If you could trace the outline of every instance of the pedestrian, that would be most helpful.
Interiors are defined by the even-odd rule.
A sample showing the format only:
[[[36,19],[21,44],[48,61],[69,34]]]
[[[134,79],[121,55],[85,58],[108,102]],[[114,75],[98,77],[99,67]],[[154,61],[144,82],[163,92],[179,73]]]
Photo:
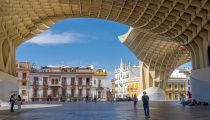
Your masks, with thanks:
[[[94,103],[97,103],[97,99],[95,95],[94,99]]]
[[[184,108],[185,104],[185,98],[183,94],[181,94],[180,101],[181,104]]]
[[[50,98],[48,94],[47,99],[47,104],[49,104]]]
[[[192,99],[192,95],[190,91],[189,90],[187,96],[188,94],[188,99],[191,103]]]
[[[18,95],[17,99],[16,102],[17,100],[18,110],[20,113],[21,109],[22,100],[20,95]]]
[[[15,99],[13,95],[12,94],[9,101],[11,106],[10,112],[14,112],[13,107],[14,109]]]
[[[52,97],[53,96],[49,95],[49,101],[51,105],[52,103]]]
[[[134,100],[134,107],[135,109],[138,101],[138,99],[135,93],[134,97],[133,102]]]
[[[88,103],[89,98],[90,97],[86,96],[86,103]]]
[[[145,91],[143,93],[142,99],[144,110],[145,116],[146,118],[150,118],[149,111],[149,97]]]
[[[113,102],[114,104],[114,97],[112,95],[110,99],[112,104]]]

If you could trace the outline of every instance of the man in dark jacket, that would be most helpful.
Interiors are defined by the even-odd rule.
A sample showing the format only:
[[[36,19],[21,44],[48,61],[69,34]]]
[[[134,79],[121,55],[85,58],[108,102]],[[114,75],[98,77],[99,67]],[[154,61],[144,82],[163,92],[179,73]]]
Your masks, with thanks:
[[[149,113],[149,97],[144,90],[143,94],[142,99],[144,110],[145,116],[146,118],[150,118]]]
[[[10,112],[14,112],[13,107],[14,109],[15,99],[13,95],[12,95],[9,101],[11,105],[11,107]]]

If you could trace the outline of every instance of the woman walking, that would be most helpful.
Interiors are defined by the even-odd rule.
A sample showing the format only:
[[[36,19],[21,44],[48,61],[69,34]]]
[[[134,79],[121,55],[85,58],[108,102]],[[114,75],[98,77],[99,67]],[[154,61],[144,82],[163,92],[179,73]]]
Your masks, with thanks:
[[[181,94],[180,101],[181,104],[184,108],[185,104],[185,98],[183,94]]]
[[[18,95],[17,102],[18,107],[18,111],[21,112],[21,108],[22,100],[20,95]]]
[[[138,101],[138,99],[135,93],[134,98],[134,107],[135,109]]]

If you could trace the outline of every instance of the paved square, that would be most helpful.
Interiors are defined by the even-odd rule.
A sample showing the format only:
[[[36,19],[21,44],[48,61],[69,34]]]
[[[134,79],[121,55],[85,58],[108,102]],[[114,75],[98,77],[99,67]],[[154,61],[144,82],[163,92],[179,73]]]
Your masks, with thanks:
[[[7,110],[0,110],[0,120],[145,120],[142,104],[141,102],[138,102],[137,110],[133,108],[133,102],[119,102],[111,103],[107,102],[89,103],[80,102],[72,103],[67,102],[65,103],[55,103],[51,105],[45,104],[28,105],[24,105],[21,113],[17,112],[17,110],[13,113],[11,113]],[[210,107],[198,106],[191,107],[187,106],[183,108],[178,103],[172,102],[150,102],[150,110],[151,116],[150,120],[210,120]]]

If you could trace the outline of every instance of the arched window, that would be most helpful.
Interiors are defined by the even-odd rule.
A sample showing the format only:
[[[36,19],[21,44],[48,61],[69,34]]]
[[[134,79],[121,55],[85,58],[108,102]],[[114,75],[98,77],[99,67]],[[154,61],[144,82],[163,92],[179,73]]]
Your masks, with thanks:
[[[58,79],[56,79],[56,84],[58,84]]]
[[[54,84],[54,79],[52,79],[52,84]]]

